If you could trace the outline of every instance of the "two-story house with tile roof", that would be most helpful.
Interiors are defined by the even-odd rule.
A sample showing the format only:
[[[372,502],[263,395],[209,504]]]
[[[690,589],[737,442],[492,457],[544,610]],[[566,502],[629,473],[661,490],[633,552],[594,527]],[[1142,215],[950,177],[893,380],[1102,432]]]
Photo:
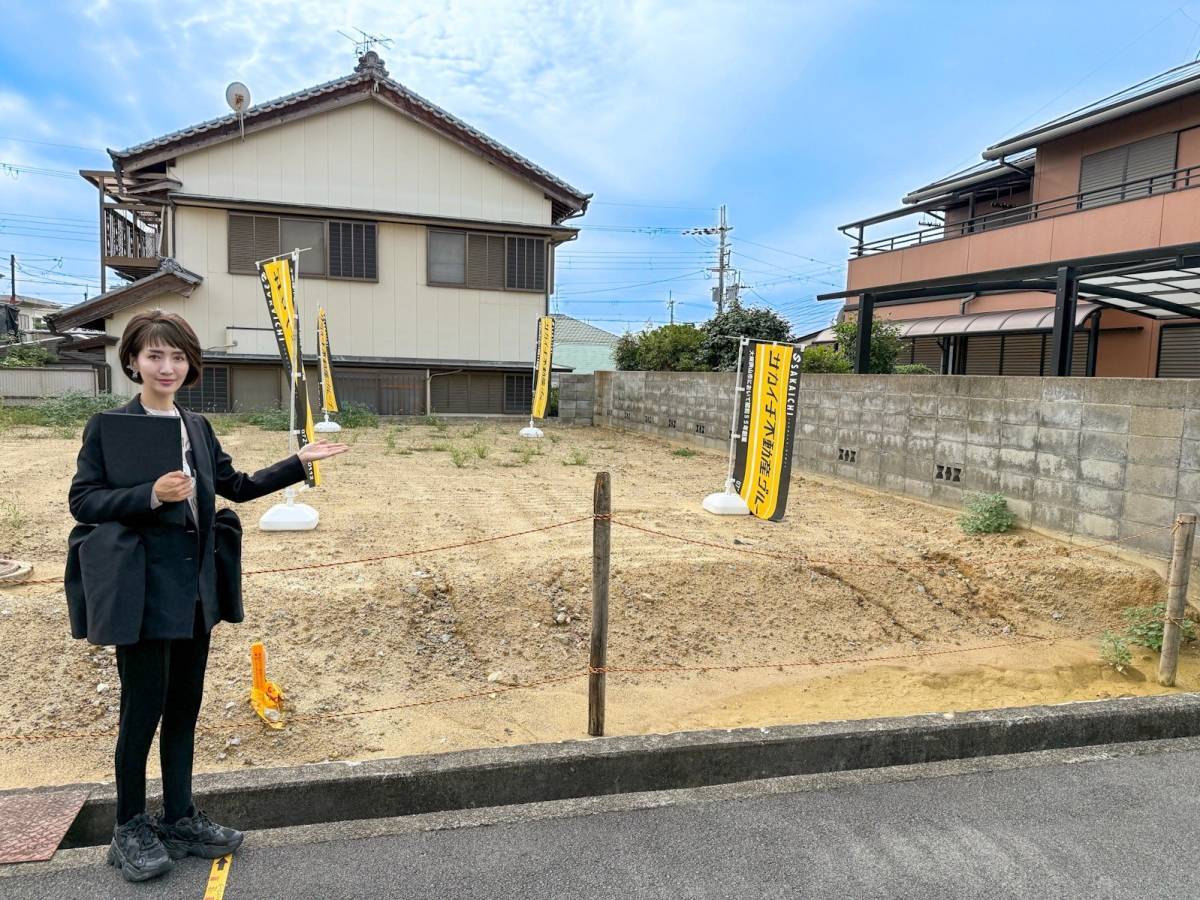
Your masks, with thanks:
[[[844,314],[857,317],[860,331],[858,371],[866,371],[871,320],[886,319],[898,326],[907,341],[904,362],[921,362],[942,373],[1200,378],[1200,189],[1200,61],[1173,69],[986,148],[980,164],[911,191],[901,207],[841,226],[853,242],[846,289],[818,298],[847,300]],[[816,340],[833,341],[831,332]]]
[[[444,413],[527,413],[538,316],[548,313],[556,246],[578,234],[563,222],[587,210],[587,195],[393,80],[376,52],[367,52],[345,77],[157,138],[122,151],[111,151],[112,171],[85,170],[81,174],[98,189],[103,279],[111,269],[126,281],[48,319],[57,330],[84,325],[105,330],[112,345],[135,312],[156,307],[180,313],[194,326],[204,346],[205,372],[201,385],[180,395],[181,401],[208,412],[278,406],[285,387],[255,262],[301,247],[298,291],[305,356],[312,363],[317,306],[326,307],[340,397],[367,403],[383,414]],[[106,350],[115,392],[135,393],[111,345]]]

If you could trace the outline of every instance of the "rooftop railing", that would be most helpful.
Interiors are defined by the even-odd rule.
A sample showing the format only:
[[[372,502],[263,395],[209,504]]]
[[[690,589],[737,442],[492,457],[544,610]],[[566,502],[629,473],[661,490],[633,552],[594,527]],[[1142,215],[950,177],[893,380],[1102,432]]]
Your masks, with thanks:
[[[862,226],[845,226],[843,230],[857,227],[857,242],[851,251],[853,257],[890,251],[1001,228],[1074,212],[1184,189],[1200,185],[1200,164],[1100,188],[1008,209],[869,241],[862,239]]]

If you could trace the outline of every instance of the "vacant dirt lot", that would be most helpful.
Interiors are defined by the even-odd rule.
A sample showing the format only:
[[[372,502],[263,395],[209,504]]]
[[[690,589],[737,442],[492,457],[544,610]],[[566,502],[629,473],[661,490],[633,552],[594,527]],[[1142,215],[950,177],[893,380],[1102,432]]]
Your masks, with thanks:
[[[713,453],[677,456],[671,444],[593,429],[551,429],[535,448],[519,440],[514,423],[491,423],[477,430],[468,425],[388,427],[348,432],[354,452],[326,466],[326,485],[303,496],[322,513],[320,529],[308,534],[262,533],[252,527],[272,499],[241,507],[246,570],[348,559],[451,544],[550,524],[589,514],[594,471],[611,471],[617,519],[719,545],[699,547],[614,525],[610,665],[636,667],[738,665],[814,660],[819,666],[609,676],[609,731],[615,734],[962,709],[1155,692],[1152,661],[1142,654],[1125,675],[1099,665],[1094,638],[1119,624],[1121,607],[1152,602],[1163,594],[1162,580],[1148,568],[1029,533],[968,538],[947,510],[806,476],[795,478],[787,520],[780,524],[716,518],[700,511],[700,499],[723,482],[724,458]],[[197,759],[198,771],[377,756],[586,737],[586,679],[439,705],[296,723],[272,733],[248,718],[249,643],[266,642],[269,676],[283,685],[292,714],[350,712],[537,681],[586,668],[590,603],[590,521],[505,540],[403,559],[245,578],[247,621],[215,632]],[[64,599],[53,585],[0,590],[0,734],[114,728],[119,688],[112,654],[69,638]],[[70,518],[64,502],[78,444],[41,428],[11,428],[0,437],[0,553],[33,561],[36,579],[60,574]],[[0,744],[0,787],[110,778],[111,736]],[[284,436],[244,427],[222,437],[241,469],[254,469],[282,455]],[[984,649],[874,663],[832,661],[977,647]],[[1186,651],[1180,687],[1200,688],[1196,653]],[[786,562],[738,553],[741,549],[793,554],[815,562]],[[1007,647],[1020,634],[1054,635],[1056,643]]]

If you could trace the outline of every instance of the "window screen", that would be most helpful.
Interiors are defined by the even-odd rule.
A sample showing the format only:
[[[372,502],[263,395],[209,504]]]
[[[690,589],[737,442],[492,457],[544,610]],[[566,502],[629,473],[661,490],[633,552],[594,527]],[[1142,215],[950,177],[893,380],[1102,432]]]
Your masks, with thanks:
[[[532,374],[506,374],[504,380],[504,412],[514,414],[532,412]]]
[[[296,248],[306,250],[300,254],[299,275],[326,275],[325,221],[308,219],[282,219],[280,223],[280,252],[288,252]]]
[[[507,242],[507,262],[506,285],[509,290],[543,291],[545,287],[545,267],[544,240],[536,238],[516,237],[508,237]]]
[[[229,397],[229,366],[204,366],[200,381],[191,387],[180,389],[175,398],[182,407],[197,412],[230,412]]]
[[[428,281],[432,284],[441,284],[462,285],[466,283],[466,237],[465,233],[434,231],[430,231],[428,246]]]
[[[474,288],[500,290],[505,289],[505,238],[499,235],[469,234],[467,246],[467,286]]]
[[[328,276],[336,278],[374,280],[378,278],[377,264],[376,223],[341,221],[328,221]]]

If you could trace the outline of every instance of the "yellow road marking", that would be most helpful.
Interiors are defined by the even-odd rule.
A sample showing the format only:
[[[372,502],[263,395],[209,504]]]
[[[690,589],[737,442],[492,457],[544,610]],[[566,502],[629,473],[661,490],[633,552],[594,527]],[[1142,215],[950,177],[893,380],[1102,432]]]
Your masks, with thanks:
[[[228,877],[232,864],[232,855],[230,854],[214,860],[209,874],[204,900],[223,900]]]

